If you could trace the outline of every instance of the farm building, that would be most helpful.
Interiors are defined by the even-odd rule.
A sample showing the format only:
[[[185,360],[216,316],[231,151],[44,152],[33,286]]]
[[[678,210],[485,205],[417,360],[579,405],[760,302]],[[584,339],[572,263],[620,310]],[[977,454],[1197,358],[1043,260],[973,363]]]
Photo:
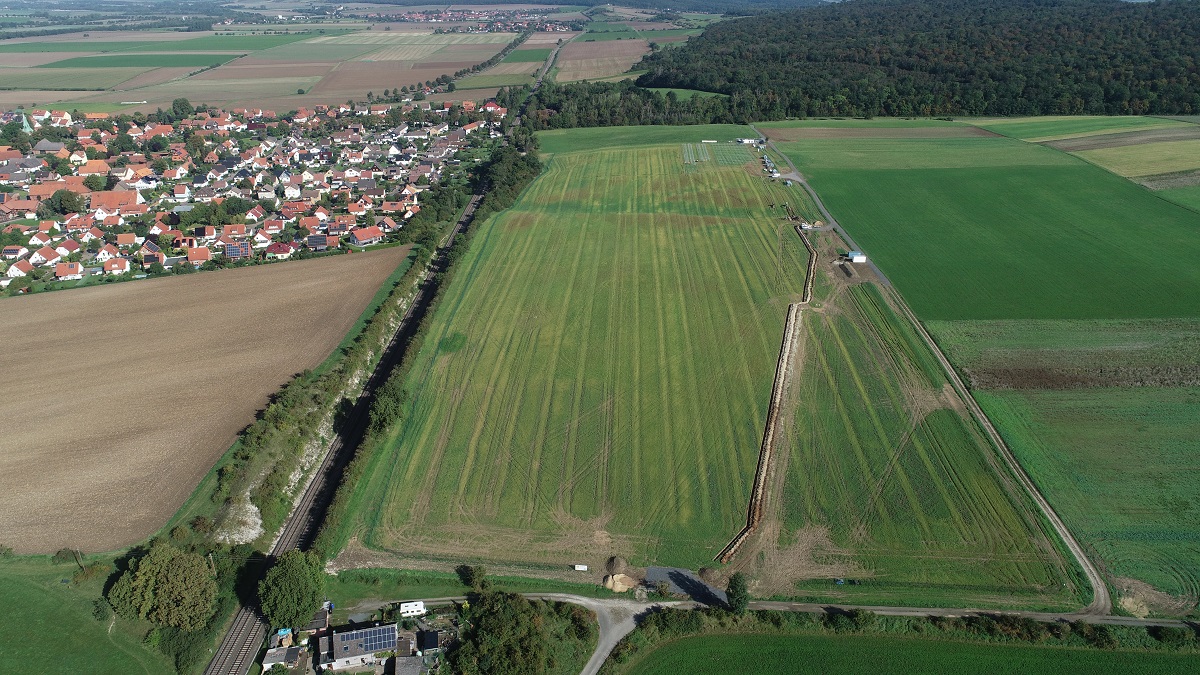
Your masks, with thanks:
[[[327,666],[335,670],[351,668],[362,669],[374,667],[379,661],[375,655],[381,652],[391,652],[397,647],[397,624],[390,624],[342,633],[333,633],[320,639],[317,665]]]
[[[407,618],[415,617],[424,615],[427,612],[423,601],[416,601],[414,602],[404,602],[400,604],[399,611],[401,616]]]
[[[847,260],[852,263],[865,263],[867,260],[866,255],[859,251],[849,251],[846,255]]]

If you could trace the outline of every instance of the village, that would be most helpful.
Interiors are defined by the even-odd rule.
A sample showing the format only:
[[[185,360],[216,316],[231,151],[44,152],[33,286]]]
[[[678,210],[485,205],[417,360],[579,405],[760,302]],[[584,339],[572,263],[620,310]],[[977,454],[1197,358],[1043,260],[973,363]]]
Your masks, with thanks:
[[[170,111],[115,117],[101,113],[74,114],[59,110],[17,110],[0,114],[3,134],[0,149],[0,288],[11,294],[83,284],[308,257],[402,241],[405,224],[421,211],[422,193],[450,178],[463,176],[463,161],[481,161],[489,141],[502,135],[508,111],[494,101],[404,101],[397,103],[348,103],[276,114],[270,110],[193,107],[183,98]]]

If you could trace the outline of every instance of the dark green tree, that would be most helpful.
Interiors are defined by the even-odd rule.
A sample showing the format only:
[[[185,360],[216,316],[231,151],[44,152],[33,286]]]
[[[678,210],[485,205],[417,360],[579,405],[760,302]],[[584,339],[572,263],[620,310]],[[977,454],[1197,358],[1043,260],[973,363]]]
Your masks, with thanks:
[[[745,577],[741,572],[736,572],[730,578],[727,587],[727,603],[730,611],[739,614],[744,614],[748,608],[749,600],[749,594],[747,584]]]
[[[159,625],[174,627],[186,631],[193,631],[203,627],[210,617],[217,592],[216,582],[207,560],[197,553],[186,552],[165,543],[158,543],[143,557],[132,561],[128,570],[121,575],[108,593],[108,601],[122,617],[147,619]]]
[[[320,607],[324,594],[324,576],[320,559],[315,553],[292,550],[283,554],[259,585],[259,598],[262,611],[273,626],[294,628],[306,624],[316,610]]]

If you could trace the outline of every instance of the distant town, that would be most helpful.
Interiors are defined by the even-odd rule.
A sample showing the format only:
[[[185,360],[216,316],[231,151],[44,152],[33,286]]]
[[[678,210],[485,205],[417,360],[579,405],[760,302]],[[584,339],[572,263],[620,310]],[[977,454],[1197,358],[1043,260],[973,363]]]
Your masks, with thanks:
[[[51,288],[96,277],[128,278],[233,266],[325,254],[347,247],[362,248],[388,242],[421,210],[420,194],[456,170],[463,160],[459,152],[501,135],[507,111],[494,101],[398,101],[318,106],[283,114],[255,108],[194,108],[182,98],[169,111],[125,116],[43,109],[9,111],[0,116],[5,144],[0,144],[0,242],[3,246],[0,285],[12,295],[27,292],[38,284]]]

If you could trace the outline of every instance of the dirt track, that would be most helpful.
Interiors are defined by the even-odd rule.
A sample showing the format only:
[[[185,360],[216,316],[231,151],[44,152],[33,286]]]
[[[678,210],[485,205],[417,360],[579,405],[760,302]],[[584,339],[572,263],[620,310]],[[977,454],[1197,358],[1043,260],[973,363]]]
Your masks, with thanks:
[[[379,286],[406,254],[398,249],[64,291],[0,301],[7,339],[0,366],[8,386],[0,403],[0,417],[8,423],[0,442],[0,542],[22,552],[51,552],[67,545],[89,551],[111,550],[142,539],[159,527],[179,506],[271,394],[297,372],[320,363],[351,327]]]

